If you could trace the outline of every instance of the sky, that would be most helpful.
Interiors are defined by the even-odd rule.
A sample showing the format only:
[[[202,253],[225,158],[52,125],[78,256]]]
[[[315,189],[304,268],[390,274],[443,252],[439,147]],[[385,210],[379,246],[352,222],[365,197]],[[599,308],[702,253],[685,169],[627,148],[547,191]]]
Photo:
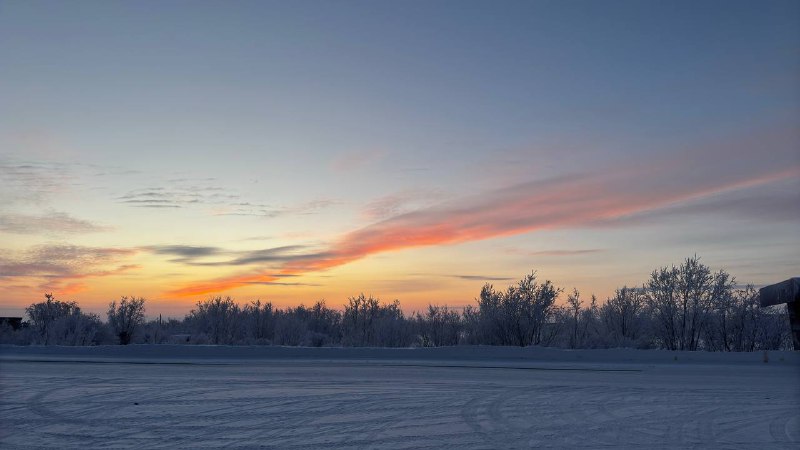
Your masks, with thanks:
[[[0,315],[18,315],[48,292],[98,314],[122,295],[148,298],[148,315],[183,316],[198,301],[222,294],[243,303],[260,298],[282,307],[324,300],[335,308],[361,292],[389,301],[399,299],[408,312],[436,304],[458,307],[473,303],[485,282],[503,288],[532,271],[560,287],[604,300],[618,287],[642,285],[652,270],[698,255],[706,265],[732,273],[740,284],[766,285],[800,274],[800,4],[795,1],[384,1],[0,1]]]

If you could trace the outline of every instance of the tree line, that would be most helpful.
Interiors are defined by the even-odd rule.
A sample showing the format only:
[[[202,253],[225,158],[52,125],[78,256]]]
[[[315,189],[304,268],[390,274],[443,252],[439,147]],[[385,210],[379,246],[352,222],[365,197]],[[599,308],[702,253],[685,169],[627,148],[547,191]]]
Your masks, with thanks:
[[[8,326],[0,326],[0,342],[21,345],[86,345],[148,343],[246,345],[411,347],[468,345],[547,346],[570,348],[600,348],[623,347],[677,350],[740,351],[791,349],[791,340],[786,306],[759,308],[759,292],[751,285],[740,288],[725,270],[713,271],[695,256],[676,266],[658,268],[642,286],[620,288],[601,305],[595,296],[585,299],[576,288],[567,293],[548,280],[540,281],[535,271],[502,291],[489,284],[484,285],[475,303],[462,309],[430,304],[425,311],[405,315],[398,300],[388,304],[365,294],[349,298],[342,309],[329,308],[323,300],[309,306],[277,308],[271,303],[258,300],[241,305],[229,297],[215,297],[200,301],[183,319],[145,320],[146,299],[125,296],[109,304],[105,322],[96,314],[83,312],[76,302],[59,301],[48,293],[43,301],[26,307],[27,325],[15,331]]]

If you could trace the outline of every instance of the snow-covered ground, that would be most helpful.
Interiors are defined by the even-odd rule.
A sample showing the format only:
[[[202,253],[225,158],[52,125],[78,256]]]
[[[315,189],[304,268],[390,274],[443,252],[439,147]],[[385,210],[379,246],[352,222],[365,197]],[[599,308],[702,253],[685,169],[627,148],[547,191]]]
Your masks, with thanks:
[[[762,353],[737,354],[618,350],[564,350],[470,347],[430,349],[310,349],[262,347],[150,346],[76,348],[58,347],[0,347],[0,447],[98,448],[103,447],[150,447],[179,448],[217,447],[330,448],[522,448],[537,447],[586,448],[798,448],[800,444],[800,354],[789,352],[769,352],[767,364]]]

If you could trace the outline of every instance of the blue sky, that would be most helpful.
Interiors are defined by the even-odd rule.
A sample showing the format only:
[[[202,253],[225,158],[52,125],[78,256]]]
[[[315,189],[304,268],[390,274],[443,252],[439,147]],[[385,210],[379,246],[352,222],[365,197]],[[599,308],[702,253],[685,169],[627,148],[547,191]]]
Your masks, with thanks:
[[[0,238],[5,256],[0,262],[4,308],[20,308],[50,289],[100,306],[127,288],[161,301],[165,309],[180,312],[188,300],[175,300],[175,292],[195,286],[225,287],[196,295],[228,293],[242,299],[271,298],[289,304],[325,297],[336,303],[363,290],[416,305],[428,302],[468,304],[486,279],[500,284],[533,270],[564,285],[607,296],[616,285],[641,283],[652,269],[697,253],[716,268],[727,268],[743,282],[766,283],[797,274],[800,207],[800,85],[800,6],[795,2],[545,2],[64,2],[4,1],[0,3],[0,174],[9,188],[0,198]],[[215,248],[206,258],[288,247],[280,261],[260,259],[258,263],[201,265],[179,258],[198,247]],[[289,260],[309,260],[312,254],[325,260],[291,267],[293,284],[274,281]],[[352,240],[380,242],[366,249]],[[161,250],[182,246],[179,257]],[[55,251],[63,260],[44,261]]]

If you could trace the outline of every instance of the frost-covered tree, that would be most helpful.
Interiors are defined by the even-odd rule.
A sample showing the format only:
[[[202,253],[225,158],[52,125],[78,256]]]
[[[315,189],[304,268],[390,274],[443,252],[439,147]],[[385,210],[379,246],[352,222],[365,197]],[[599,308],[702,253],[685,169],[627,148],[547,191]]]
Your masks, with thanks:
[[[678,267],[664,267],[653,272],[650,279],[644,286],[646,302],[654,320],[654,331],[658,342],[665,348],[672,350],[697,350],[701,345],[701,338],[717,296],[723,295],[724,291],[719,289],[730,277],[725,271],[714,273],[695,256],[688,259]]]
[[[362,346],[371,345],[375,340],[375,336],[374,323],[377,319],[380,307],[380,303],[378,299],[371,296],[367,298],[362,292],[358,297],[349,297],[348,302],[344,307],[342,319],[342,324],[343,342],[347,345]]]
[[[585,348],[632,346],[641,347],[657,346],[675,350],[748,351],[792,348],[785,304],[761,309],[757,291],[753,286],[737,289],[733,277],[724,271],[713,272],[694,256],[677,267],[663,267],[654,271],[641,289],[622,287],[601,306],[593,294],[588,306],[576,289],[571,292],[562,306],[555,304],[561,290],[548,281],[539,283],[534,272],[504,290],[496,290],[489,283],[483,286],[475,304],[466,306],[460,314],[444,306],[431,305],[423,312],[406,317],[398,300],[387,304],[371,296],[350,297],[342,310],[328,308],[322,300],[309,307],[303,305],[281,309],[267,302],[255,301],[240,307],[229,297],[217,297],[202,301],[182,320],[153,321],[143,324],[144,300],[125,297],[109,306],[107,326],[96,315],[83,313],[75,302],[60,302],[49,293],[43,302],[25,308],[31,325],[17,330],[0,327],[0,342],[18,344],[93,345],[111,341],[113,336],[122,343],[130,342],[136,333],[144,343],[183,342],[226,344],[266,344],[316,346],[333,345],[390,347],[459,345],[534,345]]]
[[[95,345],[106,341],[107,333],[106,328],[97,315],[83,313],[76,302],[65,302],[57,300],[52,294],[45,294],[45,301],[33,304],[26,308],[26,313],[29,319],[30,330],[26,330],[20,335],[26,335],[30,342],[25,343],[36,343],[48,345]]]
[[[513,345],[520,346],[539,345],[543,341],[545,325],[552,317],[556,311],[555,302],[562,289],[557,288],[548,280],[543,283],[537,283],[535,271],[522,279],[515,285],[510,286],[505,292],[496,292],[490,284],[486,284],[482,289],[478,302],[480,317],[480,333],[488,339],[486,343],[494,345]],[[549,330],[547,340],[553,340]]]
[[[378,316],[373,325],[375,328],[375,340],[372,345],[376,346],[395,347],[409,347],[415,341],[414,328],[412,321],[406,318],[400,304],[399,300],[395,299],[392,303],[388,303],[381,306],[378,311]]]
[[[755,325],[758,331],[757,335],[758,343],[752,350],[792,350],[794,347],[788,314],[788,305],[775,305],[767,308],[759,309],[757,320]]]
[[[218,296],[204,301],[198,301],[196,308],[190,311],[185,320],[190,323],[190,328],[194,334],[198,334],[206,337],[214,344],[231,344],[235,342],[238,334],[242,331],[239,327],[240,309],[231,297],[222,297]]]
[[[477,321],[475,324],[474,334],[477,338],[478,343],[492,345],[511,345],[511,341],[506,323],[507,317],[503,293],[496,291],[491,284],[487,283],[482,288],[478,298]]]
[[[488,342],[482,326],[480,309],[473,305],[467,305],[463,310],[460,318],[463,328],[463,343],[470,345],[483,344]]]
[[[571,322],[569,340],[569,348],[578,348],[580,345],[580,336],[582,309],[581,307],[583,303],[580,299],[580,293],[577,289],[573,289],[573,292],[568,295],[567,302],[569,309]]]
[[[733,278],[728,283],[724,284],[723,294],[715,297],[714,307],[709,318],[709,325],[705,331],[705,349],[713,351],[751,351],[790,348],[787,321],[784,304],[768,308],[760,308],[759,293],[752,285],[748,285],[741,289],[733,289]]]
[[[640,290],[625,286],[616,290],[615,296],[607,300],[605,304],[600,308],[600,316],[603,324],[607,343],[615,347],[626,346],[639,346],[643,324],[642,314],[644,306],[644,298]]]
[[[53,342],[54,326],[57,321],[63,318],[80,313],[80,309],[75,301],[65,302],[57,300],[51,292],[45,295],[45,301],[32,304],[26,308],[26,313],[30,321],[30,326],[34,329],[38,340],[45,345],[59,343]]]
[[[734,278],[723,272],[715,281],[715,292],[712,297],[710,309],[704,330],[704,348],[713,351],[731,351],[738,347],[737,342],[737,336],[742,337],[739,333],[746,318],[749,304],[757,308],[758,294],[751,285],[744,290],[749,294],[739,295],[734,288]],[[752,298],[750,302],[747,297]]]
[[[450,309],[446,306],[429,305],[428,309],[425,314],[416,313],[416,319],[421,346],[453,346],[459,343],[461,333],[463,328],[463,324],[460,315],[455,311]]]
[[[61,317],[54,322],[50,333],[54,337],[53,342],[59,345],[86,346],[89,345],[97,345],[106,342],[108,338],[107,329],[100,319],[98,315],[90,313],[84,313],[79,310],[74,310],[71,314]]]
[[[279,309],[276,317],[275,336],[275,344],[279,345],[294,346],[304,345],[309,332],[307,323],[302,319],[300,314],[296,314],[296,309],[290,308],[284,311]]]
[[[309,309],[310,319],[309,329],[314,332],[324,334],[328,336],[332,339],[337,339],[341,333],[341,313],[334,309],[330,308],[326,305],[324,300],[320,300],[314,304],[314,306]]]
[[[506,312],[507,324],[511,332],[514,344],[520,346],[537,345],[542,343],[544,325],[555,311],[555,302],[562,289],[556,288],[548,279],[543,283],[537,283],[535,271],[520,280],[516,286],[510,286],[506,292],[504,308]]]
[[[303,309],[303,319],[306,324],[308,332],[305,338],[305,345],[317,346],[321,346],[339,342],[341,338],[341,326],[342,316],[339,311],[327,307],[324,300],[320,300],[311,307]]]
[[[185,322],[174,318],[163,319],[160,314],[157,319],[146,322],[137,334],[140,336],[139,342],[150,344],[158,344],[169,343],[174,336],[189,334]]]
[[[241,312],[241,326],[245,328],[245,333],[249,341],[253,343],[269,343],[273,341],[275,337],[275,329],[276,313],[272,303],[268,302],[262,303],[259,299],[244,306]]]
[[[144,324],[145,318],[145,298],[139,298],[122,296],[119,302],[113,301],[109,304],[109,308],[107,314],[109,325],[122,346],[130,343],[138,329]]]
[[[367,297],[363,293],[358,296],[349,298],[342,314],[342,341],[343,345],[360,346],[385,346],[389,347],[410,346],[414,339],[412,323],[406,319],[398,301],[388,304],[381,304],[380,300],[371,296]]]
[[[582,312],[581,338],[580,341],[582,344],[581,348],[596,348],[602,345],[600,334],[601,332],[599,307],[596,296],[592,295],[590,303]]]

